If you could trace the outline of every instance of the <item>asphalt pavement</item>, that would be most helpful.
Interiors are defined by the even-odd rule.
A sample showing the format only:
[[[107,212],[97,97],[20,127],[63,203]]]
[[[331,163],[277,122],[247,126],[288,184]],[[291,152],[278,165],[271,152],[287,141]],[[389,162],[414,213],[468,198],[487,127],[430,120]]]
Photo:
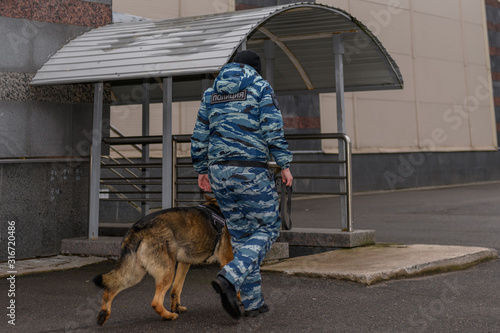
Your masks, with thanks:
[[[39,332],[149,332],[165,331],[188,332],[500,332],[500,261],[491,259],[468,268],[458,267],[442,270],[433,270],[415,277],[401,276],[371,284],[352,282],[329,276],[322,277],[269,271],[263,272],[263,291],[271,312],[252,318],[232,319],[222,309],[219,298],[211,288],[210,281],[216,276],[218,269],[214,264],[192,267],[187,277],[181,301],[189,310],[174,321],[162,321],[150,306],[154,293],[154,281],[148,276],[139,284],[119,294],[114,301],[111,316],[104,327],[98,327],[95,322],[102,293],[91,281],[94,276],[112,269],[114,262],[110,260],[77,268],[40,273],[16,276],[14,281],[5,277],[0,280],[0,300],[5,313],[0,331]],[[466,251],[473,248],[500,250],[500,183],[485,184],[425,190],[354,195],[353,203],[354,229],[376,229],[377,246],[372,249],[338,250],[310,256],[301,256],[290,259],[305,262],[321,261],[320,257],[330,256],[326,262],[331,265],[335,263],[335,252],[356,253],[370,265],[375,261],[368,254],[383,249],[402,251],[409,249],[440,249],[449,248]],[[294,200],[292,214],[294,227],[309,228],[338,228],[338,197]],[[9,307],[13,299],[15,303],[15,326],[10,324],[12,311]],[[385,256],[387,263],[396,262],[401,252],[393,252],[393,256]],[[352,256],[344,260],[354,262],[362,260]],[[13,288],[15,296],[10,295]]]

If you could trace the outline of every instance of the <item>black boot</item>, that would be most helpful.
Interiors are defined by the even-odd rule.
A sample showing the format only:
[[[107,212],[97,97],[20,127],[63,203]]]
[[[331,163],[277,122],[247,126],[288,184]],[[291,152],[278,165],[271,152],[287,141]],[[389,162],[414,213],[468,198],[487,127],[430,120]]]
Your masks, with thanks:
[[[235,287],[224,277],[219,275],[216,279],[212,281],[212,285],[215,290],[221,297],[222,305],[226,312],[234,318],[238,320],[241,316],[241,313],[239,307],[236,294]]]
[[[259,315],[260,314],[265,313],[269,311],[269,308],[267,304],[265,302],[259,309],[251,310],[246,310],[244,314],[245,314],[246,317],[255,317]]]

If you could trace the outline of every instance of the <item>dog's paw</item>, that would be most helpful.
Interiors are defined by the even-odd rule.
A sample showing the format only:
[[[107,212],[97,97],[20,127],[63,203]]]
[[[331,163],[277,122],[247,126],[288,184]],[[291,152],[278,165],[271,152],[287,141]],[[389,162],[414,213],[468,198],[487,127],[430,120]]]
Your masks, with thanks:
[[[179,314],[166,311],[168,312],[168,315],[162,315],[163,320],[169,320],[169,321],[178,319],[179,315]]]
[[[98,315],[97,318],[97,323],[99,326],[103,326],[109,317],[110,314],[107,311],[101,310]]]
[[[171,312],[179,314],[187,312],[187,307],[182,306],[179,304],[176,305],[171,307]]]

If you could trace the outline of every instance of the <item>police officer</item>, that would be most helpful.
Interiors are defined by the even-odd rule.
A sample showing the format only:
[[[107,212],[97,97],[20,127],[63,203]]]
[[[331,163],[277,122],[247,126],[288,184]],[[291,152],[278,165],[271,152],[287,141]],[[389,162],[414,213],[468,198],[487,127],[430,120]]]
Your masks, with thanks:
[[[191,140],[191,153],[194,167],[198,174],[198,184],[203,191],[213,191],[226,220],[232,243],[234,254],[234,260],[224,266],[212,284],[216,292],[220,294],[223,307],[233,317],[238,319],[241,315],[236,295],[239,290],[246,315],[252,317],[270,310],[265,302],[261,291],[260,264],[278,236],[281,223],[279,215],[279,202],[273,174],[267,167],[271,154],[281,170],[282,182],[291,187],[293,178],[289,168],[292,155],[284,138],[283,123],[277,99],[270,84],[260,76],[261,64],[260,57],[253,51],[241,51],[234,57],[233,61],[222,68],[212,87],[204,92],[195,127]]]

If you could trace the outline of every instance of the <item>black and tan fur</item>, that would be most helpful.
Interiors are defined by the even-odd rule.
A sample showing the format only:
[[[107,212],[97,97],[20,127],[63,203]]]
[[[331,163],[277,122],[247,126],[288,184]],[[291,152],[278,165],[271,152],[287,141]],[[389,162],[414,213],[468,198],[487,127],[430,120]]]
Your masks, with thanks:
[[[178,318],[179,314],[186,311],[186,307],[180,306],[180,298],[185,278],[191,264],[199,264],[206,261],[211,262],[218,261],[223,266],[233,259],[233,255],[228,229],[224,226],[220,240],[216,243],[216,229],[211,225],[209,211],[198,207],[176,207],[148,215],[133,225],[124,238],[121,245],[121,254],[113,270],[108,273],[97,276],[94,280],[96,284],[104,289],[101,308],[97,318],[97,323],[102,326],[110,316],[112,301],[119,292],[140,282],[147,272],[155,279],[156,291],[151,305],[158,314],[164,319],[173,320]],[[172,285],[170,312],[163,305],[166,293]],[[207,202],[203,205],[211,205],[218,208],[216,201],[207,197]]]

